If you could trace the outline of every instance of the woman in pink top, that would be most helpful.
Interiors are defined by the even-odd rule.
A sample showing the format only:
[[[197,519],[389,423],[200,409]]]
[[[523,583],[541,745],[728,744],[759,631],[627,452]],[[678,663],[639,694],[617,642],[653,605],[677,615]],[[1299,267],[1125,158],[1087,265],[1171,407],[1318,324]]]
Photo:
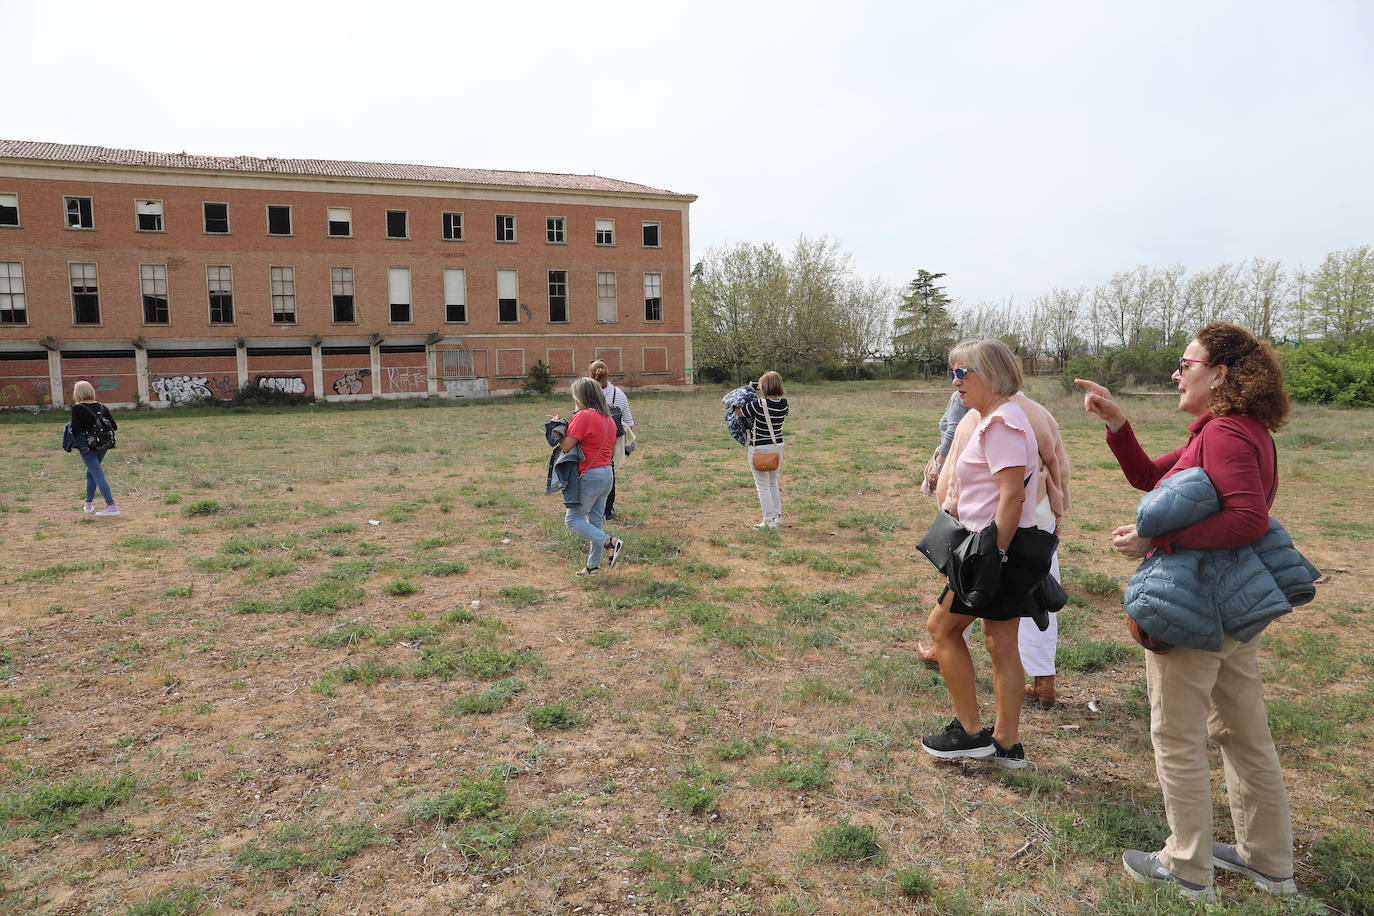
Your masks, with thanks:
[[[938,758],[991,757],[1002,766],[1015,769],[1026,767],[1024,751],[1017,738],[1023,697],[1024,673],[1017,646],[1022,595],[1007,596],[975,609],[964,606],[947,586],[927,622],[956,716],[943,732],[922,738],[923,750]],[[1038,447],[1032,426],[1024,411],[1010,400],[1023,384],[1019,362],[1003,342],[981,339],[958,344],[949,355],[953,385],[966,405],[983,417],[956,463],[960,487],[956,515],[966,528],[977,531],[996,521],[997,543],[1004,560],[1018,529],[1036,526]],[[996,714],[994,726],[982,729],[971,655],[961,634],[976,618],[982,618],[985,643],[992,661]]]
[[[591,378],[580,378],[571,387],[576,409],[561,443],[562,451],[567,452],[580,445],[584,456],[578,463],[580,491],[580,502],[567,508],[565,523],[569,529],[587,538],[590,546],[586,566],[575,575],[598,575],[602,551],[607,551],[607,566],[615,567],[625,546],[620,539],[608,536],[603,529],[604,511],[607,497],[613,484],[612,459],[616,438],[614,421],[610,415],[600,385]]]

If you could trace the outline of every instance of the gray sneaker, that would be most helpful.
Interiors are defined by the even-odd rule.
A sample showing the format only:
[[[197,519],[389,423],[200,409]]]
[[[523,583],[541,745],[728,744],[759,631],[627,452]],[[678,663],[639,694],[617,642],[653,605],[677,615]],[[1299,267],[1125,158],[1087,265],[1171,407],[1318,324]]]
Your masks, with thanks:
[[[1123,863],[1126,873],[1134,880],[1141,883],[1167,885],[1174,887],[1180,896],[1192,900],[1214,901],[1217,897],[1213,885],[1201,885],[1181,879],[1164,868],[1158,859],[1158,853],[1147,853],[1137,850],[1125,850],[1123,857]]]
[[[1297,895],[1298,891],[1293,877],[1279,878],[1265,874],[1253,868],[1240,857],[1234,845],[1214,841],[1212,848],[1215,866],[1224,870],[1249,877],[1262,889],[1272,894],[1283,896]]]

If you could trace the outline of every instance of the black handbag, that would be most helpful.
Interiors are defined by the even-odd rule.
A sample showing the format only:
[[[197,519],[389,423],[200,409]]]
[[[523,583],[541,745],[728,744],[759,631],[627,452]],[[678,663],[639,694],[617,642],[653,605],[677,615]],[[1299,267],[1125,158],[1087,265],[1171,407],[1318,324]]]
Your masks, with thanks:
[[[948,566],[954,548],[967,539],[971,532],[947,511],[939,510],[928,531],[916,543],[916,549],[932,563],[939,572],[948,574]]]

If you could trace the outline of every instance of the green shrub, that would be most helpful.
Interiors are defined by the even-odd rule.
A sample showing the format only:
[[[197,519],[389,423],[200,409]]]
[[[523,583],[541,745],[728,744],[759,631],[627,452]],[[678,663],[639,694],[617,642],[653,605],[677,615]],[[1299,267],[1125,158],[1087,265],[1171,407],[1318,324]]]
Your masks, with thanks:
[[[411,810],[411,820],[439,820],[443,822],[465,821],[490,817],[504,805],[506,798],[506,789],[502,780],[492,777],[470,776],[461,780],[454,790],[416,804]]]
[[[517,693],[526,689],[526,684],[518,679],[511,677],[500,680],[482,692],[462,695],[453,700],[446,709],[450,712],[482,715],[494,713],[505,707]]]
[[[1307,889],[1309,893],[1326,901],[1337,910],[1361,916],[1374,916],[1374,835],[1364,829],[1339,830],[1317,842],[1313,850],[1313,857],[1322,870],[1322,877]]]
[[[1338,406],[1355,407],[1374,405],[1374,334],[1366,334],[1338,342],[1319,342],[1305,343],[1294,349],[1279,351],[1285,365],[1285,377],[1289,393],[1296,400],[1334,404]]]
[[[7,835],[40,836],[57,832],[75,824],[79,818],[88,813],[107,809],[128,799],[136,789],[137,781],[132,773],[120,773],[108,784],[82,779],[73,779],[57,784],[41,785],[27,791],[0,796],[0,837]]]
[[[383,586],[383,591],[387,594],[393,596],[405,596],[413,594],[419,591],[419,587],[410,580],[403,577],[394,580]]]
[[[555,377],[550,369],[541,359],[528,370],[528,379],[522,384],[522,390],[533,394],[544,395],[551,394],[554,388]]]
[[[222,506],[218,501],[212,498],[202,498],[189,503],[183,507],[182,512],[188,516],[204,516],[216,514],[222,511]]]
[[[203,912],[203,892],[195,889],[175,887],[157,894],[144,903],[131,905],[126,909],[126,916],[189,916]]]
[[[708,780],[679,779],[663,795],[663,802],[688,814],[700,816],[712,812],[725,788],[711,784]]]
[[[904,896],[913,897],[921,897],[926,895],[934,888],[934,879],[921,869],[914,867],[909,867],[898,871],[893,876],[898,892]]]
[[[582,724],[583,720],[572,708],[567,701],[560,701],[556,703],[530,707],[526,712],[526,719],[530,726],[537,731],[551,729],[569,729]]]

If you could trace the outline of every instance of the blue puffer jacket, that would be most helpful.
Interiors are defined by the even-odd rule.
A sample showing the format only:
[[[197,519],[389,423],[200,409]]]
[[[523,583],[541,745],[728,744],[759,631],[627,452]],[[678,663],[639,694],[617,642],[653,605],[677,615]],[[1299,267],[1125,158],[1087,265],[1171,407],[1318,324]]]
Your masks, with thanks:
[[[1255,543],[1232,549],[1184,549],[1169,553],[1156,551],[1141,563],[1125,590],[1126,611],[1147,633],[1174,645],[1219,652],[1225,633],[1244,643],[1260,633],[1270,621],[1315,598],[1314,582],[1321,573],[1297,551],[1284,527],[1271,516],[1267,532]],[[1194,467],[1168,478],[1138,501],[1136,528],[1141,537],[1152,538],[1195,523],[1220,511],[1220,503],[1210,478],[1201,467]]]

